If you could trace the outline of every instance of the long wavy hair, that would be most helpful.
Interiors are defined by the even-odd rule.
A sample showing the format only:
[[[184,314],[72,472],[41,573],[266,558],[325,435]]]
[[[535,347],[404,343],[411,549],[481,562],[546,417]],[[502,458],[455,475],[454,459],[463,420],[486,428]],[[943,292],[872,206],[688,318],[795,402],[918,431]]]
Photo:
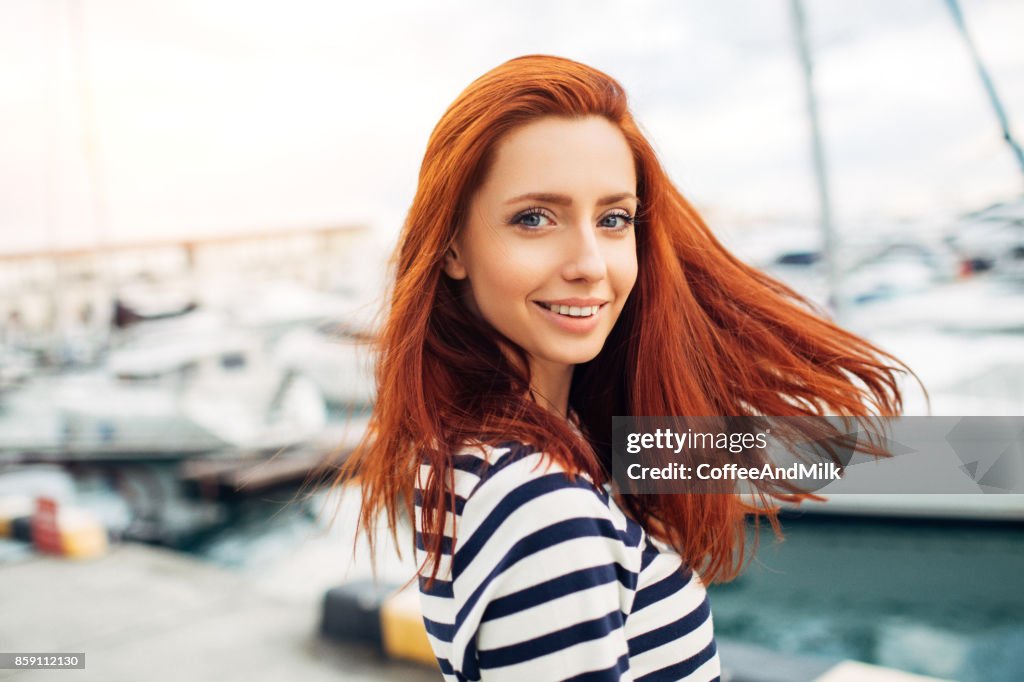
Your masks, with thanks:
[[[617,81],[598,70],[565,58],[538,55],[511,59],[472,82],[448,108],[430,136],[413,200],[392,263],[394,274],[389,307],[376,341],[377,397],[367,437],[342,466],[335,483],[357,474],[364,494],[359,523],[372,542],[382,512],[393,535],[400,513],[418,514],[427,555],[435,577],[447,510],[454,508],[452,455],[467,443],[520,441],[539,448],[573,474],[584,473],[597,483],[609,481],[612,415],[898,415],[902,402],[895,375],[906,367],[867,341],[829,322],[795,291],[730,255],[670,180],[628,109],[625,92]],[[474,192],[484,183],[497,143],[516,127],[547,116],[571,118],[602,116],[620,129],[633,153],[640,210],[635,224],[639,279],[603,348],[593,360],[575,367],[569,404],[579,417],[582,434],[532,399],[525,353],[466,307],[468,288],[442,273],[445,252],[455,240]],[[767,516],[778,533],[776,500],[801,498],[766,489],[759,504],[746,503],[739,495],[618,495],[619,504],[653,536],[670,545],[709,582],[735,578],[743,565],[746,515]],[[414,483],[421,464],[429,464],[431,473],[414,504]]]

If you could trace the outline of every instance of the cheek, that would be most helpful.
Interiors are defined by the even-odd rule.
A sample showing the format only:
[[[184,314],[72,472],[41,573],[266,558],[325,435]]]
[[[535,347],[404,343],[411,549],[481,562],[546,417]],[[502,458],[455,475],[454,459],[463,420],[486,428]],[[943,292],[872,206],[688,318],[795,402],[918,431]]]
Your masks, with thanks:
[[[526,239],[506,245],[502,250],[503,255],[511,267],[523,272],[538,272],[550,270],[552,267],[556,267],[561,257],[558,239]]]
[[[630,292],[635,284],[638,274],[638,265],[635,244],[631,244],[626,248],[615,249],[607,258],[608,271],[611,283],[617,294],[623,297]]]
[[[515,338],[521,334],[527,312],[528,300],[543,282],[541,245],[532,243],[517,243],[503,238],[502,233],[489,229],[485,226],[476,225],[464,246],[463,253],[472,299],[477,312],[493,327],[510,338]]]
[[[552,250],[539,244],[521,244],[512,249],[505,245],[498,249],[492,249],[486,263],[478,263],[477,274],[477,281],[482,284],[490,294],[499,294],[507,302],[525,299],[544,284],[553,270],[557,270],[557,264],[552,264]]]
[[[473,290],[479,306],[487,318],[506,318],[515,314],[537,288],[541,278],[536,263],[528,260],[510,259],[497,262],[493,262],[473,279]]]

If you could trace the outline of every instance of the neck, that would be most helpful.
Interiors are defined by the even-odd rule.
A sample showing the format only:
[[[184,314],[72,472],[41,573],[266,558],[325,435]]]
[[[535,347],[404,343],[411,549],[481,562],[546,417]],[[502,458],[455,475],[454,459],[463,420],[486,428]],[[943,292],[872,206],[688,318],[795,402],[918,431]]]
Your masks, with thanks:
[[[568,418],[569,395],[573,373],[574,366],[542,362],[531,361],[530,369],[531,377],[530,392],[536,402],[545,408],[563,418]]]

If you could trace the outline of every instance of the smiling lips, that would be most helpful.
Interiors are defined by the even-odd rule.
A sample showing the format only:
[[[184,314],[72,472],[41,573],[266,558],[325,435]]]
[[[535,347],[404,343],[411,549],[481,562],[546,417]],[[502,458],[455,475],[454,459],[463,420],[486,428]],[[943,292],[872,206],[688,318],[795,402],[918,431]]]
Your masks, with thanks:
[[[580,307],[576,306],[556,305],[540,303],[541,306],[558,314],[573,317],[589,317],[593,315],[598,311],[600,306],[588,306]]]
[[[595,316],[602,306],[608,302],[595,299],[566,299],[562,300],[547,302],[543,301],[533,301],[541,307],[562,316],[577,318],[587,318]]]

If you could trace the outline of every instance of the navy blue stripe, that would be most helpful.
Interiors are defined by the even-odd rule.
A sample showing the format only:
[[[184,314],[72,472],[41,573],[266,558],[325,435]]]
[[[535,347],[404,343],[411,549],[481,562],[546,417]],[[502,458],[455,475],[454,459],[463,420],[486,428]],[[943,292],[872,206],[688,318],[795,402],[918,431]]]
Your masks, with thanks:
[[[684,574],[675,569],[665,578],[636,592],[631,612],[634,613],[648,606],[672,595],[686,587],[692,578],[692,569],[687,567]]]
[[[462,515],[466,501],[463,497],[456,495],[455,498],[455,513],[458,517]],[[423,508],[423,497],[422,490],[418,488],[414,488],[414,505],[419,508]],[[450,495],[444,493],[443,498],[445,511],[450,511]]]
[[[512,645],[489,650],[480,650],[478,655],[480,667],[486,669],[513,665],[562,650],[582,642],[597,640],[622,627],[623,621],[621,611],[615,610],[603,616],[569,626],[559,630]]]
[[[609,520],[587,517],[581,517],[566,520],[548,526],[525,537],[513,545],[481,583],[467,599],[454,620],[458,626],[462,623],[493,579],[522,559],[542,550],[573,539],[588,537],[604,537],[617,540],[616,530]]]
[[[470,493],[470,497],[487,481],[506,468],[515,463],[527,457],[541,454],[536,449],[526,446],[520,443],[503,443],[496,447],[501,448],[506,448],[509,450],[503,454],[494,462],[489,467]]]
[[[489,603],[480,621],[486,621],[510,615],[567,595],[611,582],[618,581],[627,587],[635,580],[635,575],[616,563],[582,569],[545,581],[494,600]]]
[[[481,479],[474,488],[474,493],[480,484],[515,461],[531,454],[537,454],[537,451],[515,442],[508,442],[493,447],[497,449],[507,449],[508,451],[498,457],[495,461],[491,462],[476,454],[457,454],[452,456],[450,462],[453,469],[469,473],[474,475]],[[422,492],[421,488],[414,488],[414,505],[422,507]],[[460,496],[456,496],[456,513],[461,516],[466,500]],[[446,495],[446,511],[448,498]]]
[[[482,477],[490,465],[482,456],[467,454],[461,455],[453,455],[451,459],[451,466],[455,469]]]
[[[629,670],[629,662],[628,655],[622,655],[614,665],[603,670],[586,672],[567,679],[563,682],[603,682],[609,680],[616,682],[620,682],[622,674]]]
[[[454,625],[442,623],[431,620],[424,616],[423,620],[426,631],[431,635],[450,644],[453,639],[455,630]]]
[[[419,588],[422,593],[429,596],[443,598],[454,598],[453,587],[453,582],[439,579],[435,579],[428,590],[427,587],[429,577],[425,576],[419,576]]]
[[[453,667],[447,658],[440,657],[436,657],[440,670],[443,674],[448,675],[456,675]]]
[[[460,674],[466,679],[476,681],[481,679],[479,664],[477,659],[476,642],[475,637],[470,640],[465,649],[463,659],[463,669]]]
[[[657,548],[652,545],[648,539],[643,551],[641,561],[641,573],[647,569],[660,553]]]
[[[637,524],[633,524],[627,523],[625,530],[620,531],[620,535],[628,547],[638,547],[643,536],[642,528]]]
[[[452,540],[450,536],[445,535],[441,537],[441,553],[445,555],[452,555]],[[426,551],[423,534],[418,531],[415,534],[415,539],[416,547],[419,551],[424,552]]]
[[[462,627],[469,613],[482,596],[492,580],[524,557],[571,539],[583,537],[604,537],[616,540],[616,530],[609,520],[582,517],[559,522],[528,535],[514,545],[497,564],[472,594],[467,599],[456,615],[455,622],[457,628]],[[470,640],[467,644],[463,657],[466,675],[474,679],[478,678],[479,672],[476,660],[475,640]]]
[[[476,475],[481,478],[492,475],[513,461],[529,454],[536,454],[537,451],[517,442],[505,442],[490,447],[494,450],[500,450],[504,449],[508,451],[498,456],[496,460],[490,462],[480,454],[457,454],[452,456],[451,463],[455,469]]]
[[[650,673],[636,679],[635,682],[661,682],[665,680],[680,680],[691,674],[702,665],[713,658],[717,653],[717,642],[713,639],[704,649],[693,656],[685,660]],[[720,680],[717,676],[714,680]]]
[[[452,570],[453,579],[457,579],[479,553],[490,538],[511,513],[533,500],[551,492],[568,488],[586,489],[588,486],[580,477],[571,482],[564,473],[556,472],[528,481],[511,491],[498,502],[470,538],[463,543],[453,561]],[[618,539],[617,533],[614,537]]]
[[[693,631],[707,621],[710,615],[710,607],[706,597],[698,606],[689,613],[675,621],[660,627],[653,631],[631,638],[628,643],[630,656],[638,655],[657,647],[679,639]]]

